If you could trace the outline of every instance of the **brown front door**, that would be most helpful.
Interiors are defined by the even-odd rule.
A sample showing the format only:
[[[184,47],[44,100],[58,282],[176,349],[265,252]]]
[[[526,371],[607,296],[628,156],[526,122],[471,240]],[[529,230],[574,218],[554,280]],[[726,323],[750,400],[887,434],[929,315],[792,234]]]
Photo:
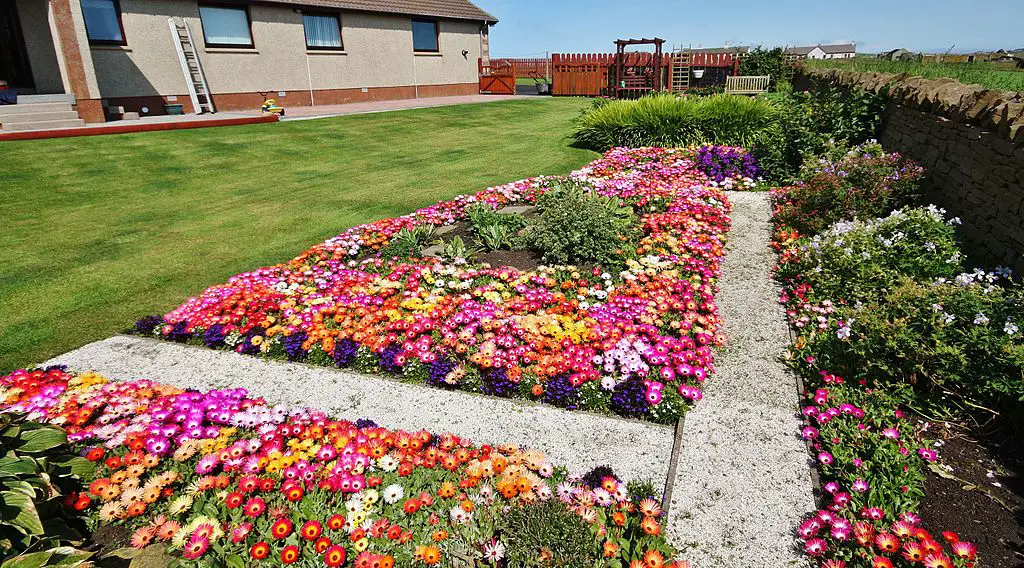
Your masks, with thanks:
[[[32,88],[34,86],[17,11],[14,0],[0,0],[0,80],[6,81],[10,87]]]

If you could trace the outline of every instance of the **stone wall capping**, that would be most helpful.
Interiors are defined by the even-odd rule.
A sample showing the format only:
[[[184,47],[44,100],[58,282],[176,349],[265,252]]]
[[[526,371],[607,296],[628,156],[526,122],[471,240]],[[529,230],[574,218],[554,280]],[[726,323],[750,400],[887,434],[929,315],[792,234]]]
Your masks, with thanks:
[[[992,131],[1005,140],[1018,144],[1024,141],[1024,91],[1019,92],[984,88],[977,84],[963,84],[951,78],[932,79],[904,74],[869,72],[857,72],[838,69],[824,69],[800,67],[793,82],[798,86],[818,82],[888,94],[894,102],[912,108],[937,115],[946,119]]]

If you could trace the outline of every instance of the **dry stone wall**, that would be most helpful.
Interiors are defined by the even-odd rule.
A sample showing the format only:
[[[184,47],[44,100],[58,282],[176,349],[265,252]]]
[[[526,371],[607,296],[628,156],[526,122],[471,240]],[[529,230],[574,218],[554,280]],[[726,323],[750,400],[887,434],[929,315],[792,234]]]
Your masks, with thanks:
[[[1024,274],[1024,119],[1024,93],[984,89],[978,85],[965,85],[949,79],[927,79],[902,75],[819,69],[800,69],[794,81],[795,88],[812,90],[827,84],[889,93],[890,99],[880,135],[882,146],[918,161],[928,171],[924,199],[943,207],[963,221],[959,234],[967,252],[976,263],[990,267],[1001,265],[1013,267],[1018,274]]]

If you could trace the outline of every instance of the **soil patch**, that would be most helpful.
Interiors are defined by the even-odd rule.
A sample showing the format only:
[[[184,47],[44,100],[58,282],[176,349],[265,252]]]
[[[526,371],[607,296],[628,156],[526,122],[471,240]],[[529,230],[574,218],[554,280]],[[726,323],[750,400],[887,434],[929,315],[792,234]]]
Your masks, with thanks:
[[[979,441],[965,437],[962,432],[944,427],[930,432],[931,436],[941,440],[939,467],[958,479],[951,479],[928,469],[925,487],[926,498],[922,501],[920,512],[925,526],[932,530],[949,530],[957,532],[962,540],[976,543],[981,565],[992,568],[1024,568],[1024,495],[1022,491],[1021,462],[1022,457],[1019,451],[1009,451],[1009,444],[1020,448],[1020,441],[987,439]]]

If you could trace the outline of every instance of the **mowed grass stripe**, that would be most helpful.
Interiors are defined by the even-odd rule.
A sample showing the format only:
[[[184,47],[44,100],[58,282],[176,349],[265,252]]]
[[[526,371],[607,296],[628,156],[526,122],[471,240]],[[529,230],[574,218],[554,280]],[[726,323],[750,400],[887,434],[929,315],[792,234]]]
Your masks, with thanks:
[[[287,260],[306,248],[353,225],[410,212],[441,199],[533,175],[566,173],[593,160],[595,153],[569,146],[570,120],[588,103],[577,99],[535,99],[238,127],[2,143],[0,215],[5,225],[0,242],[0,370],[29,365],[123,329],[141,315],[169,310],[191,295],[238,272]]]

